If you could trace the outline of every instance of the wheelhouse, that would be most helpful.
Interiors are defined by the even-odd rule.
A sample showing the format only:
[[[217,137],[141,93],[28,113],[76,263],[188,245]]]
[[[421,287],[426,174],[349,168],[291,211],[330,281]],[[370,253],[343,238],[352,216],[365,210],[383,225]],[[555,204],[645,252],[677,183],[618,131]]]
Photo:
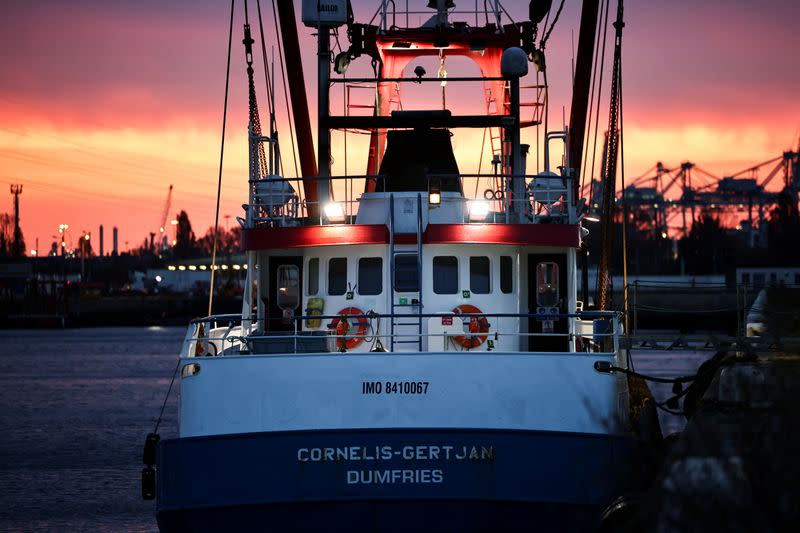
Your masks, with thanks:
[[[224,353],[416,351],[574,351],[583,347],[580,338],[592,329],[591,320],[581,320],[582,304],[577,301],[576,250],[580,245],[585,204],[579,202],[568,155],[569,131],[545,132],[541,147],[533,147],[545,161],[542,170],[528,175],[526,158],[530,148],[519,141],[522,128],[541,124],[546,90],[542,85],[522,86],[519,79],[527,74],[529,35],[513,24],[500,30],[439,25],[436,40],[425,27],[414,30],[391,27],[382,23],[380,27],[354,25],[355,43],[335,64],[368,53],[379,67],[375,78],[331,77],[327,29],[319,28],[320,49],[318,175],[286,179],[277,172],[278,153],[276,140],[250,131],[250,193],[241,222],[249,267],[240,327],[215,329],[227,339],[212,349]],[[404,110],[399,102],[403,85],[410,83],[445,89],[445,84],[480,84],[486,99],[486,113],[479,115],[455,115],[444,109]],[[366,175],[331,176],[331,131],[365,132],[370,140]],[[462,173],[451,139],[455,130],[479,128],[491,139],[492,172]],[[345,89],[370,87],[376,96],[372,115],[330,115],[329,92],[341,83]],[[445,79],[444,60],[453,55],[474,59],[482,76]],[[402,77],[417,56],[438,56],[442,67],[436,77],[425,76],[424,69],[414,68],[415,77]],[[564,156],[555,173],[550,167],[550,144],[559,142]],[[533,101],[522,102],[522,88],[532,89]]]

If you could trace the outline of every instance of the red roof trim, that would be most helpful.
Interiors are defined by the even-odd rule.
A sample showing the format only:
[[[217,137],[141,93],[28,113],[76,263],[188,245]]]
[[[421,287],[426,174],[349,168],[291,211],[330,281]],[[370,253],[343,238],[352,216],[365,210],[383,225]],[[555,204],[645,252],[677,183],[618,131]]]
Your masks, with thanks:
[[[424,242],[432,244],[465,243],[485,243],[515,245],[525,245],[575,247],[580,247],[580,227],[576,225],[552,224],[464,224],[442,225],[430,224],[425,233]]]
[[[423,236],[423,244],[445,244],[474,243],[518,245],[576,247],[580,246],[580,229],[579,225],[545,224],[429,224]],[[331,226],[314,226],[246,229],[243,232],[243,250],[298,248],[320,246],[366,244],[387,244],[389,240],[388,229],[383,225],[335,225]],[[416,237],[412,234],[396,235],[395,242],[402,244],[416,244]]]
[[[325,226],[311,226],[244,229],[242,238],[243,250],[298,248],[303,247],[358,244],[384,244],[388,242],[388,231],[385,225],[327,225]]]

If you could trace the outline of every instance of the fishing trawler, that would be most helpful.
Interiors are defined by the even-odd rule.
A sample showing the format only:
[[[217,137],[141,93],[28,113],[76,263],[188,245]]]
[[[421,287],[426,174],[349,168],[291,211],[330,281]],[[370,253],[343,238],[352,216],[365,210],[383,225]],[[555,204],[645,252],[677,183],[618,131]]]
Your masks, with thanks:
[[[529,175],[522,129],[542,122],[547,87],[523,83],[532,59],[543,69],[543,51],[535,46],[537,30],[551,2],[531,2],[531,21],[511,23],[498,1],[469,12],[476,24],[453,21],[459,14],[452,1],[430,1],[424,11],[430,20],[410,28],[407,12],[395,12],[394,2],[382,2],[372,23],[355,24],[347,1],[303,1],[303,22],[317,34],[319,70],[317,172],[294,180],[280,176],[276,135],[263,135],[251,104],[249,197],[241,219],[248,277],[241,315],[208,316],[191,322],[180,356],[180,437],[149,442],[154,463],[146,469],[161,531],[477,531],[592,530],[605,507],[624,491],[625,444],[627,440],[628,392],[625,377],[602,369],[628,366],[625,352],[619,349],[620,324],[616,313],[584,311],[577,297],[576,252],[587,232],[581,226],[587,205],[579,199],[570,155],[573,141],[569,128],[546,132],[534,148],[543,158],[543,168]],[[408,83],[431,88],[436,103],[445,81],[449,90],[460,84],[478,84],[485,96],[485,114],[459,116],[446,109],[402,109],[401,91]],[[484,130],[492,139],[492,173],[461,173],[450,137],[463,127]],[[367,174],[334,176],[331,171],[331,131],[369,134]],[[330,114],[330,92],[344,83],[370,86],[376,98],[371,114]],[[480,67],[480,77],[430,76],[412,61],[424,56],[470,58]],[[337,76],[362,54],[374,60],[375,76],[363,78]],[[330,40],[334,28],[346,26],[350,47],[333,57]],[[521,100],[525,88],[534,94],[532,103]],[[550,153],[564,153],[554,167]]]

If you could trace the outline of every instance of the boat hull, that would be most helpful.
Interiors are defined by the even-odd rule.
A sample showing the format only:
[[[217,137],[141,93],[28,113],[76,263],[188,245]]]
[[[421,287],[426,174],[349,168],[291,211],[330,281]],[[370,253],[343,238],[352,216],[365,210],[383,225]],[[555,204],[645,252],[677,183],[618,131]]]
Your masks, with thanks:
[[[536,431],[403,429],[396,430],[299,431],[240,434],[162,440],[158,451],[157,512],[159,527],[163,532],[204,531],[368,531],[372,532],[445,531],[589,531],[595,528],[604,507],[625,491],[629,474],[625,470],[630,445],[625,436]]]

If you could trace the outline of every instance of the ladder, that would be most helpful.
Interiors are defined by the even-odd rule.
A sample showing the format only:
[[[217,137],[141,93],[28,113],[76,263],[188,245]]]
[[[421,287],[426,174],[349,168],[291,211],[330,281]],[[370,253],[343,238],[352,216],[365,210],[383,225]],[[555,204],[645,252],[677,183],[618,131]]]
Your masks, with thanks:
[[[395,345],[398,345],[398,351],[403,346],[416,345],[418,351],[423,351],[423,329],[422,314],[423,310],[422,289],[422,194],[417,195],[417,229],[416,233],[417,281],[418,298],[401,298],[397,295],[396,286],[396,271],[395,267],[397,255],[409,255],[409,249],[398,250],[396,240],[394,195],[390,193],[389,202],[390,211],[389,222],[389,229],[390,249],[389,258],[390,280],[390,311],[391,315],[390,326],[390,351],[396,351]],[[411,328],[416,329],[416,334],[404,333],[395,333],[399,329],[406,331]]]

